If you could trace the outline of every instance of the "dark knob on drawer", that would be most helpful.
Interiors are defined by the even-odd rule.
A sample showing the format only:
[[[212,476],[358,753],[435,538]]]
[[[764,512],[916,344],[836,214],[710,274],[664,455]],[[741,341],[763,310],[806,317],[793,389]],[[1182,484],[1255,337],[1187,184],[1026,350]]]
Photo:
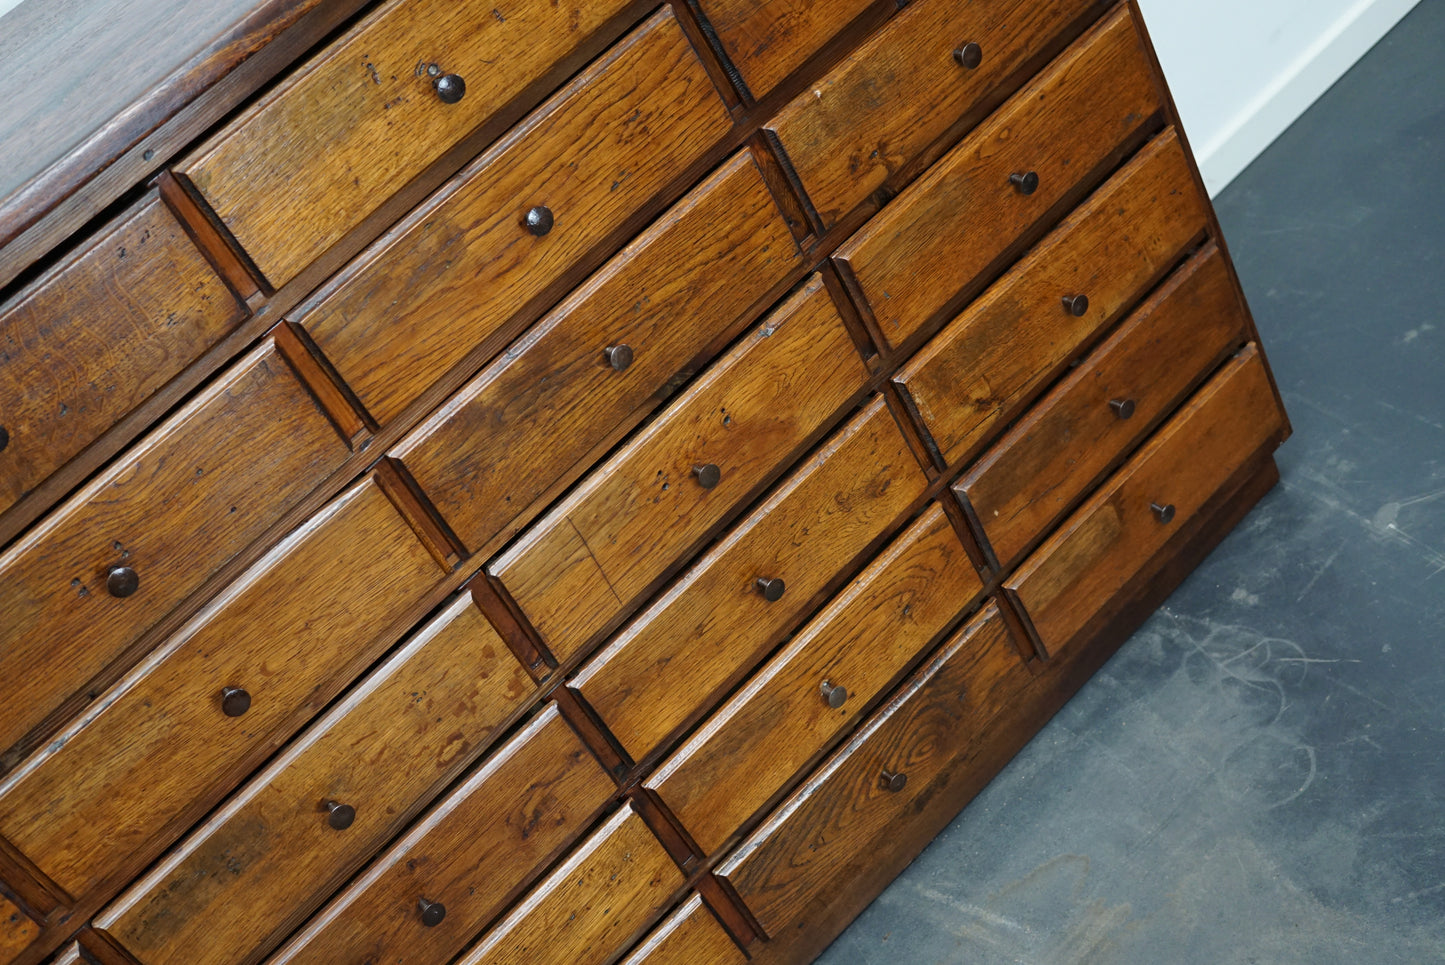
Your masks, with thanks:
[[[1174,504],[1166,504],[1162,505],[1155,503],[1151,503],[1150,508],[1158,521],[1162,524],[1168,524],[1174,520],[1176,510]]]
[[[5,427],[0,426],[0,451],[3,451],[8,445],[10,438],[8,431]]]
[[[604,348],[604,356],[608,364],[616,371],[623,372],[631,365],[634,359],[634,354],[632,348],[624,343]]]
[[[976,69],[982,63],[983,53],[980,45],[975,42],[969,42],[953,51],[953,58],[961,66],[969,70]]]
[[[527,212],[524,222],[526,229],[535,236],[541,237],[546,235],[552,230],[554,223],[554,217],[552,211],[546,206],[540,205],[532,208]]]
[[[823,698],[829,707],[833,709],[841,708],[847,700],[849,695],[845,687],[833,684],[826,680],[821,683],[820,691]]]
[[[693,465],[692,474],[703,488],[709,490],[717,486],[721,479],[720,468],[715,464],[710,463],[699,465]]]
[[[1031,195],[1036,191],[1039,185],[1039,175],[1033,171],[1023,173],[1014,173],[1009,176],[1009,181],[1020,194]]]
[[[222,709],[227,717],[239,717],[243,715],[251,708],[251,696],[244,688],[229,686],[222,689]]]
[[[464,79],[458,74],[446,74],[437,78],[434,82],[435,89],[438,97],[443,103],[453,104],[458,102],[465,96],[466,86]]]
[[[440,902],[432,901],[422,898],[418,903],[422,924],[427,927],[433,927],[440,924],[446,916],[446,907]]]
[[[760,577],[755,580],[755,586],[768,602],[776,602],[782,598],[786,589],[785,581],[780,578],[768,578]]]
[[[353,824],[356,814],[354,807],[331,800],[325,800],[322,805],[323,809],[328,812],[327,822],[332,829],[339,830],[345,830]]]
[[[1089,298],[1084,294],[1076,294],[1078,295],[1064,297],[1062,301],[1065,308],[1073,317],[1082,317],[1087,314],[1089,307]]]
[[[1114,399],[1109,402],[1111,408],[1119,419],[1126,420],[1130,418],[1134,415],[1136,408],[1135,400],[1129,399]]]
[[[131,567],[119,566],[114,566],[107,572],[106,585],[108,592],[115,598],[126,598],[138,591],[139,583],[138,575]]]
[[[907,774],[891,772],[886,770],[881,773],[879,783],[880,787],[885,790],[896,793],[901,791],[906,787],[907,779]]]

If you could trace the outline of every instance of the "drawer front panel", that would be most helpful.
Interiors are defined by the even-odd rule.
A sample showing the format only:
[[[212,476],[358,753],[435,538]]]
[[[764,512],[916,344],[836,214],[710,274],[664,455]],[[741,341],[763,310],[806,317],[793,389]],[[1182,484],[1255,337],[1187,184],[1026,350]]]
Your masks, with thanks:
[[[1216,375],[1159,433],[1076,512],[1063,527],[1032,556],[1006,584],[1023,605],[1049,655],[1058,654],[1087,622],[1125,588],[1151,557],[1247,460],[1283,431],[1282,420],[1258,351],[1251,346]]]
[[[975,734],[1006,705],[1021,698],[1033,678],[1021,663],[996,608],[991,605],[904,686],[891,703],[797,792],[719,869],[769,935],[778,936],[790,923],[801,921],[809,903],[840,877],[865,873],[877,848],[885,848],[890,825],[901,817],[947,766],[956,780]]]
[[[869,6],[872,0],[703,0],[701,7],[729,59],[738,70],[754,98],[761,98]]]
[[[614,791],[614,785],[552,706],[548,707],[392,847],[268,961],[273,965],[333,965],[338,962],[450,961],[526,882],[578,837]]]
[[[483,547],[590,452],[629,426],[649,403],[688,373],[687,368],[735,330],[740,316],[798,263],[798,251],[750,153],[744,150],[517,343],[396,451],[461,540],[475,551]],[[613,364],[605,350],[610,348],[627,351]]]
[[[142,962],[227,963],[264,953],[383,842],[418,801],[456,775],[484,747],[493,731],[534,691],[532,680],[467,596],[454,603],[205,823],[203,830],[184,843],[99,918],[96,923]]]
[[[217,787],[237,760],[262,745],[285,739],[272,733],[308,702],[318,709],[334,693],[344,670],[358,671],[373,659],[396,619],[442,576],[437,563],[369,477],[270,553],[156,653],[102,697],[47,750],[0,783],[0,832],[71,896],[80,896],[138,851],[152,846],[174,818]],[[225,692],[240,687],[246,698]]]
[[[997,90],[1032,56],[1080,16],[1079,0],[1016,0],[1012,2],[925,0],[911,4],[831,73],[793,100],[768,125],[778,136],[824,224],[830,226],[899,172],[973,107]],[[970,68],[959,61],[967,44],[977,44],[982,59]]]
[[[1150,144],[1017,265],[932,340],[894,377],[944,461],[953,466],[969,458],[996,428],[1007,423],[1078,349],[1111,322],[1178,261],[1192,242],[1204,234],[1209,220],[1205,201],[1193,185],[1181,143],[1171,130]],[[1088,301],[1080,316],[1063,303],[1080,295]]]
[[[694,895],[651,933],[645,941],[624,961],[623,965],[746,965],[747,959],[698,896]]]
[[[0,309],[0,512],[4,511],[231,331],[248,313],[194,246],[153,190],[140,204],[108,226],[100,237]]]
[[[760,652],[838,571],[886,530],[925,490],[928,483],[881,398],[836,434],[819,453],[785,483],[589,664],[573,684],[636,761],[641,759],[672,731],[698,716],[760,659]],[[782,580],[780,597],[770,600],[759,580]]]
[[[935,504],[851,584],[645,784],[657,791],[706,853],[711,854],[889,684],[984,588],[944,512]],[[836,707],[834,687],[841,687],[845,695]]]
[[[304,497],[350,454],[318,405],[269,342],[243,360],[0,557],[0,698],[0,748],[9,747],[196,589],[201,583]]]
[[[889,345],[900,346],[1001,255],[1008,246],[1095,169],[1148,124],[1162,106],[1141,40],[1125,7],[1067,51],[1052,66],[896,199],[838,251],[837,260],[857,281]]]
[[[1000,565],[1006,568],[1076,502],[1106,470],[1226,354],[1246,338],[1245,316],[1222,256],[1212,244],[1183,267],[1115,333],[1030,412],[956,488],[968,502],[991,543]]]
[[[623,0],[512,5],[502,17],[490,0],[393,0],[266,98],[181,168],[275,287],[280,287],[455,143],[523,92],[531,83],[580,50],[607,21],[627,7]],[[443,102],[436,83],[443,76],[459,76],[465,84],[464,97],[452,103]]]
[[[666,7],[645,24],[377,244],[343,280],[297,317],[375,418],[384,424],[561,277],[730,130],[731,121],[706,72]],[[528,214],[545,210],[548,217],[529,229]]]
[[[680,555],[764,479],[864,384],[868,373],[819,277],[814,278],[692,385],[674,404],[583,483],[489,568],[511,594],[558,659],[565,660],[591,640],[619,610],[629,605]]]

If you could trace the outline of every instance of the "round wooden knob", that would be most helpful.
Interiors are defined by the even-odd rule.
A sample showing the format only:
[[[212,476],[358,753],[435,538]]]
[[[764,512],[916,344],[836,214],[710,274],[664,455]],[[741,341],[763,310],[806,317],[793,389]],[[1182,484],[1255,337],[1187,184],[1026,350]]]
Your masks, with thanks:
[[[1073,317],[1082,317],[1087,314],[1089,307],[1089,298],[1084,294],[1076,294],[1078,295],[1064,297],[1062,301],[1065,308]]]
[[[332,800],[325,800],[322,805],[324,810],[328,812],[327,824],[335,830],[345,830],[353,824],[356,814],[354,807]]]
[[[887,771],[881,772],[879,784],[882,789],[895,793],[902,791],[906,787],[907,779],[906,774]]]
[[[1130,399],[1114,399],[1109,402],[1111,408],[1119,419],[1126,420],[1130,418],[1135,414],[1136,407],[1134,400]]]
[[[1039,175],[1033,171],[1023,173],[1014,173],[1009,176],[1009,181],[1021,195],[1033,195],[1039,186]]]
[[[3,451],[7,447],[10,440],[10,436],[7,429],[3,426],[0,426],[0,451]]]
[[[755,586],[765,599],[769,602],[776,602],[782,598],[786,590],[786,585],[784,580],[780,578],[767,578],[761,577],[755,580]]]
[[[604,348],[604,356],[608,364],[616,371],[623,372],[631,365],[634,359],[634,353],[630,346],[622,344]]]
[[[245,689],[233,686],[223,688],[221,697],[222,709],[226,716],[235,718],[243,715],[251,708],[251,696]]]
[[[1150,508],[1159,523],[1167,525],[1173,521],[1176,510],[1174,504],[1166,504],[1162,505],[1155,503],[1151,503]]]
[[[446,908],[441,902],[431,901],[424,898],[418,900],[418,906],[422,923],[425,927],[435,927],[443,921],[446,915]]]
[[[845,687],[824,680],[820,689],[822,696],[829,707],[833,709],[841,708],[847,700],[849,695]]]
[[[961,66],[972,71],[981,65],[983,55],[981,47],[977,42],[969,42],[953,51],[953,58]]]
[[[458,102],[465,96],[466,86],[464,79],[458,74],[446,74],[434,80],[434,86],[438,97],[443,103],[453,104]]]
[[[107,572],[106,587],[111,596],[118,598],[127,598],[138,590],[139,582],[138,575],[131,567],[117,566],[112,568]]]
[[[546,235],[552,230],[554,223],[554,215],[548,206],[540,205],[530,209],[525,216],[524,223],[527,230],[535,236],[541,237]]]
[[[692,474],[702,488],[710,490],[718,485],[721,477],[720,468],[715,464],[710,463],[699,465],[693,465]]]

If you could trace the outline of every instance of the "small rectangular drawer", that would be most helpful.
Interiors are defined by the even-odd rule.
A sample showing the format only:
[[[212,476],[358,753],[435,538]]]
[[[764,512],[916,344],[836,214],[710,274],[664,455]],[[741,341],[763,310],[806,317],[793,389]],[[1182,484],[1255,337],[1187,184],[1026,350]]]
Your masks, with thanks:
[[[230,963],[263,955],[398,829],[401,822],[480,755],[496,730],[535,690],[531,679],[468,596],[458,598],[207,820],[200,831],[186,840],[96,919],[96,925],[146,965],[166,963]]]
[[[1146,567],[1151,559],[1230,478],[1283,432],[1283,420],[1258,351],[1251,345],[1223,369],[1092,497],[1005,583],[1023,606],[1047,654],[1056,655]]]
[[[954,488],[985,534],[1001,567],[1005,570],[1079,500],[1097,480],[1182,399],[1185,394],[1205,378],[1223,356],[1240,346],[1247,336],[1247,321],[1223,257],[1213,243],[1183,266],[1104,343],[1030,411]]]
[[[153,189],[144,199],[105,227],[101,233],[0,308],[0,512],[6,510],[235,328],[249,313],[196,248]]]
[[[701,10],[728,59],[737,70],[751,95],[759,100],[871,5],[875,0],[701,0]]]
[[[1050,67],[898,197],[839,249],[835,259],[863,294],[887,343],[895,348],[907,341],[1051,209],[1153,122],[1163,105],[1143,45],[1127,8],[1121,8],[1058,58]]]
[[[697,895],[693,895],[661,924],[624,960],[623,965],[746,965],[747,960],[740,949]]]
[[[920,796],[925,796],[940,772],[949,771],[948,780],[961,780],[977,733],[1004,707],[1022,697],[1034,678],[1023,666],[996,607],[991,604],[900,689],[892,701],[797,791],[718,869],[718,875],[730,883],[769,936],[779,936],[791,923],[805,921],[810,902],[820,897],[839,880],[866,873],[879,849],[887,850],[886,839]]]
[[[1078,350],[1102,331],[1164,275],[1208,228],[1207,202],[1193,184],[1182,146],[1172,129],[1150,143],[1013,268],[918,352],[893,379],[916,416],[937,457],[950,466],[969,459],[996,428],[1006,425]]]
[[[456,963],[462,965],[603,965],[633,940],[684,882],[683,875],[643,821],[629,806],[624,806],[466,953]]]
[[[315,712],[355,674],[366,667],[400,628],[393,625],[444,573],[374,480],[368,476],[276,547],[122,681],[101,696],[49,746],[0,782],[0,832],[63,890],[76,898],[140,854],[157,847],[198,801],[218,799],[225,779],[236,780],[236,763],[291,736],[277,729],[300,726],[300,712]]]
[[[751,154],[745,149],[659,220],[392,451],[399,456],[463,543],[478,552],[508,527],[548,490],[575,479],[586,456],[614,440],[739,329],[740,318],[799,263],[800,254]]]
[[[840,570],[886,531],[925,492],[928,482],[881,397],[831,437],[811,459],[781,485],[598,655],[572,683],[634,760],[641,760],[673,731],[698,717],[758,662],[765,646],[795,621],[802,609]]]
[[[350,452],[312,396],[268,339],[0,556],[0,720],[0,749],[9,748],[183,601],[210,576],[295,505],[344,461]]]
[[[921,0],[908,6],[830,73],[795,98],[766,127],[775,132],[825,226],[831,226],[881,186],[887,184],[977,104],[997,94],[1025,64],[1081,18],[1080,0],[1011,0],[991,3]]]
[[[815,276],[691,385],[678,400],[577,487],[488,568],[523,611],[557,659],[565,661],[593,639],[744,497],[776,472],[785,458],[817,432],[864,384],[869,374],[819,276]]]
[[[293,316],[302,324],[375,419],[384,425],[531,302],[554,289],[566,274],[731,130],[731,118],[668,6],[662,9],[367,251],[351,269]],[[495,51],[506,63],[511,52]]]
[[[942,508],[934,504],[818,615],[648,781],[707,855],[714,853],[741,824],[783,786],[892,681],[981,594],[983,584]]]
[[[391,0],[274,90],[178,168],[201,193],[271,283],[279,288],[453,145],[525,93],[533,83],[595,45],[594,36],[630,5],[623,0],[570,0],[507,6],[505,16],[491,0]],[[464,86],[462,99],[444,103],[437,84],[441,77],[460,78]]]
[[[616,787],[553,706],[549,705],[319,912],[269,960],[270,965],[331,965],[338,962],[451,961],[483,927],[545,867],[584,832],[591,820],[611,798]]]

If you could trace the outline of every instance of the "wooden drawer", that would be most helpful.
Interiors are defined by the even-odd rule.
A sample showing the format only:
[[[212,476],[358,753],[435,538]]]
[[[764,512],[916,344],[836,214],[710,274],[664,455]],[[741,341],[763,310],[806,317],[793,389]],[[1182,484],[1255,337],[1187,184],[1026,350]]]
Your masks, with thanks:
[[[1251,345],[1215,377],[1094,495],[1005,584],[1024,607],[1045,650],[1052,656],[1061,650],[1142,571],[1152,557],[1247,461],[1283,432],[1282,419],[1259,354]]]
[[[0,783],[0,832],[66,892],[75,898],[185,826],[176,826],[199,801],[216,800],[223,782],[237,780],[236,766],[260,749],[278,745],[302,722],[370,662],[398,629],[392,625],[443,575],[441,569],[370,476],[334,502],[255,565],[166,644],[98,700],[53,743]]]
[[[612,796],[615,786],[551,705],[542,712],[321,911],[270,960],[271,965],[331,965],[338,962],[449,962],[536,874],[582,834],[591,819]]]
[[[459,960],[459,965],[602,965],[635,938],[683,883],[683,875],[638,815],[625,805]]]
[[[0,961],[8,962],[17,957],[39,937],[41,930],[40,925],[27,916],[1,892],[0,895]]]
[[[736,69],[752,96],[760,100],[778,83],[820,49],[836,34],[870,6],[873,0],[701,0],[702,13],[711,27],[727,58]]]
[[[0,556],[0,720],[0,748],[8,748],[117,657],[235,555],[296,504],[349,455],[348,449],[312,397],[268,340]]]
[[[748,150],[737,155],[535,327],[395,450],[462,542],[476,551],[485,546],[549,489],[573,481],[589,453],[613,441],[738,329],[740,318],[796,265],[800,254]]]
[[[748,960],[698,896],[694,895],[655,929],[631,955],[623,961],[623,965],[744,965]]]
[[[818,275],[814,276],[601,468],[593,473],[487,569],[500,581],[559,660],[566,660],[588,643],[744,497],[778,470],[780,464],[862,388],[868,373]]]
[[[900,346],[1005,252],[1012,242],[1148,126],[1162,106],[1143,45],[1125,6],[1066,51],[1058,60],[841,247],[835,258],[865,297],[889,346]]]
[[[1080,17],[1080,0],[1016,0],[990,3],[923,0],[910,5],[829,74],[792,100],[766,127],[775,132],[825,226],[830,226],[895,176],[974,107],[1008,84],[1013,75]]]
[[[1154,140],[1001,279],[929,342],[894,378],[942,462],[954,466],[969,458],[997,427],[1004,426],[1063,365],[1161,278],[1208,228],[1207,203],[1193,185],[1182,146],[1172,130]],[[1086,302],[1065,301],[1083,295]]]
[[[0,308],[0,514],[16,502],[232,330],[249,313],[193,245],[155,191],[104,229],[100,235]]]
[[[385,424],[532,301],[552,291],[568,272],[731,130],[731,121],[707,74],[666,6],[375,245],[330,288],[296,316],[377,421]],[[533,213],[542,219],[529,228]]]
[[[253,959],[271,948],[397,829],[422,801],[446,784],[482,752],[495,730],[533,693],[533,682],[467,595],[461,596],[307,732],[95,921],[97,925],[146,965],[168,962],[223,963]]]
[[[837,572],[883,534],[927,489],[927,480],[880,397],[837,433],[806,463],[599,654],[573,683],[634,760],[642,759],[673,731],[701,715],[759,661],[765,647],[790,626]],[[764,588],[758,580],[780,581]]]
[[[1248,335],[1245,316],[1223,257],[1212,243],[1173,275],[1126,323],[1046,397],[954,488],[988,538],[1000,566],[1006,569],[1058,520],[1140,439]]]
[[[801,922],[810,902],[841,878],[866,872],[883,840],[946,768],[952,781],[959,778],[958,768],[966,767],[973,736],[1006,705],[1021,698],[1033,678],[1021,662],[996,608],[991,604],[903,686],[887,707],[838,752],[717,870],[730,883],[769,936],[778,936],[792,922]]]
[[[588,48],[593,35],[629,5],[622,0],[572,1],[511,5],[504,16],[490,0],[391,0],[286,81],[180,167],[273,285],[279,288],[459,140],[525,92],[532,83]],[[465,94],[458,101],[444,103],[438,81],[443,77],[462,79]]]
[[[944,512],[935,504],[790,642],[685,745],[646,782],[674,812],[704,852],[710,854],[885,689],[983,591],[983,585]]]

